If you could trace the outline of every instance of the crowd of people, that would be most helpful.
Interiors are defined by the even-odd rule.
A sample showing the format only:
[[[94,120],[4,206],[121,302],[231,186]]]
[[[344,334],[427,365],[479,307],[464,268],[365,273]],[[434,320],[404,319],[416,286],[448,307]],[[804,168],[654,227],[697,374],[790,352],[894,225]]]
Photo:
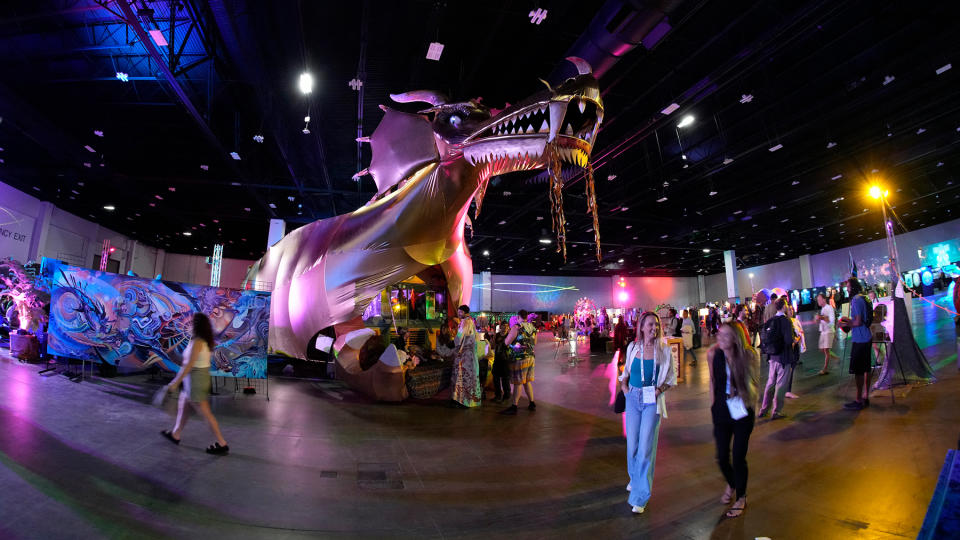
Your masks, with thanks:
[[[771,414],[771,419],[784,418],[784,397],[797,396],[791,392],[793,373],[804,347],[803,331],[787,298],[771,295],[768,302],[759,302],[754,310],[744,307],[733,310],[729,319],[719,321],[715,332],[716,342],[707,352],[712,398],[711,410],[717,462],[726,484],[719,501],[730,506],[725,515],[732,519],[745,512],[748,478],[747,451],[755,420]],[[664,394],[676,384],[676,375],[664,337],[676,330],[677,322],[669,320],[662,322],[656,313],[646,312],[639,319],[635,336],[626,349],[620,388],[624,395],[625,433],[627,441],[628,502],[634,513],[643,513],[652,493],[657,442],[661,419],[667,418]],[[854,376],[857,390],[856,399],[844,405],[845,410],[859,410],[868,406],[871,374],[871,342],[883,341],[883,308],[877,304],[875,295],[864,294],[859,280],[854,276],[843,284],[850,300],[849,317],[837,318],[833,299],[821,293],[817,298],[819,310],[815,317],[819,332],[818,347],[824,355],[824,368],[818,373],[827,374],[838,327],[850,333],[851,345],[849,371]],[[761,355],[768,360],[767,384],[760,390]],[[705,328],[710,332],[711,324],[705,322]]]

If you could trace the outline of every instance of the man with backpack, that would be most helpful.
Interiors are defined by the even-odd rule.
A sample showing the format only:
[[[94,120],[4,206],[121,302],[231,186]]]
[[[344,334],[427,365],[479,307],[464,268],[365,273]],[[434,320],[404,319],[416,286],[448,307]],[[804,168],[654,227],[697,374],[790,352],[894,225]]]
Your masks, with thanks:
[[[769,355],[769,370],[768,377],[758,418],[765,417],[772,404],[771,419],[773,420],[785,417],[783,413],[785,390],[793,360],[793,351],[794,337],[793,326],[783,312],[786,305],[785,297],[780,297],[774,303],[776,311],[774,315],[764,323],[761,332],[761,345],[763,352]]]
[[[845,404],[844,408],[850,410],[859,410],[869,406],[869,390],[871,382],[871,349],[872,335],[870,331],[870,326],[873,321],[873,309],[871,303],[862,293],[862,288],[857,277],[851,277],[846,283],[848,294],[850,298],[850,325],[843,330],[851,332],[851,349],[849,373],[855,376],[857,391],[856,400]]]

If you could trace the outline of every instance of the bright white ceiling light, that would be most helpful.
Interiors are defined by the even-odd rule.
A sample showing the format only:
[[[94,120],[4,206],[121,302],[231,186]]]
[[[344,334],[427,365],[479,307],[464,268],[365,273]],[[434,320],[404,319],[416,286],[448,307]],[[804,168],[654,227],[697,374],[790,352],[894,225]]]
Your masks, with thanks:
[[[662,197],[656,200],[656,202],[661,203],[666,201],[669,199],[665,196]]]
[[[626,261],[622,258],[620,258],[619,260],[618,258],[618,263],[622,264]]]
[[[118,71],[115,75],[117,79],[123,82],[128,82],[129,78],[128,74],[124,72]]]
[[[490,254],[491,253],[487,250],[484,250],[482,254],[484,255],[482,256],[489,256]]]
[[[677,125],[678,128],[683,128],[689,126],[693,124],[695,120],[694,116],[689,114],[683,117],[683,118]]]
[[[837,146],[837,143],[832,141],[830,141],[826,146],[827,149],[831,149]]]
[[[891,83],[895,80],[895,76],[890,75],[886,75],[888,76],[885,76],[882,84],[885,86]]]
[[[549,11],[538,7],[535,11],[531,10],[528,15],[531,20],[531,24],[540,25],[547,16]]]
[[[299,87],[300,91],[304,94],[309,94],[312,92],[314,83],[312,75],[308,72],[305,72],[300,75],[299,80]]]
[[[768,149],[769,152],[774,152],[778,150],[783,148],[783,146],[782,144],[778,144],[774,146],[773,146]]]
[[[89,152],[94,153],[96,152],[95,149],[88,145],[85,145],[84,148]]]
[[[742,94],[740,101],[741,104],[746,104],[752,102],[753,98],[755,97],[751,94]]]
[[[240,155],[236,152],[230,152],[230,155],[232,159],[237,160],[241,160],[241,159]]]
[[[114,211],[115,210],[115,206],[111,205],[105,205],[103,208],[106,210],[110,211]]]
[[[551,240],[550,239],[542,238],[538,241],[542,244],[550,244],[551,242]]]
[[[257,134],[253,136],[253,140],[258,143],[262,143],[261,144],[264,142],[264,138],[263,135],[259,134]]]
[[[671,103],[671,104],[662,110],[660,112],[665,115],[669,115],[679,109],[679,105],[675,103]]]
[[[428,47],[428,50],[426,54],[426,58],[431,60],[438,61],[442,54],[444,48],[444,44],[437,42],[431,42]]]
[[[104,135],[103,131],[99,130],[94,130],[94,132],[95,136],[99,137],[103,137]]]
[[[842,178],[842,174],[837,174],[830,179],[833,180],[837,180],[841,178]]]
[[[936,70],[936,74],[939,75],[951,69],[952,68],[952,64],[948,63],[941,67]]]
[[[710,253],[711,250],[709,248],[705,248],[701,251],[703,251],[703,253]]]
[[[149,30],[148,32],[151,36],[156,44],[159,46],[168,46],[168,43],[163,34],[158,28],[154,30]]]
[[[708,196],[714,196],[718,194],[718,192],[716,191],[710,191],[708,194]]]
[[[734,160],[735,159],[731,158],[728,157],[724,159],[723,164],[723,165],[727,165],[733,162]]]
[[[192,232],[187,231],[182,233],[185,236],[192,236]]]

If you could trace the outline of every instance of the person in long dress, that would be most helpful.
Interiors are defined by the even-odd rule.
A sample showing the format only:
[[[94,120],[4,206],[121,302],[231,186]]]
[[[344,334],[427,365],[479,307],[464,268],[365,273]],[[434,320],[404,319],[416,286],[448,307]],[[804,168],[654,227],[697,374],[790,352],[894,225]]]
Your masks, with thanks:
[[[479,365],[477,357],[476,344],[478,337],[474,321],[469,315],[469,306],[463,305],[458,308],[458,312],[461,322],[455,338],[454,349],[454,362],[452,378],[452,400],[457,408],[469,408],[479,406],[481,399],[479,375]]]
[[[684,349],[684,358],[688,353],[694,357],[690,364],[695,366],[696,360],[696,355],[692,352],[693,346],[693,336],[695,329],[689,311],[685,309],[682,312],[682,320],[681,333]]]

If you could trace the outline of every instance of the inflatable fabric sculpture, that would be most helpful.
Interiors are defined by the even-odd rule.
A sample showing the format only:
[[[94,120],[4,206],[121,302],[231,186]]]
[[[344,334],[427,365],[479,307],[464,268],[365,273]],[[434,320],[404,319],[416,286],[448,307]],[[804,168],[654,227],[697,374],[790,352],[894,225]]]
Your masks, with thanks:
[[[553,224],[559,250],[565,254],[565,224],[562,209],[561,161],[586,169],[588,208],[593,214],[595,232],[597,216],[589,158],[604,112],[596,79],[585,60],[570,58],[580,74],[497,112],[477,101],[451,102],[444,96],[431,91],[416,91],[390,96],[399,103],[427,103],[418,114],[409,114],[383,106],[384,118],[371,136],[360,140],[371,143],[372,157],[367,173],[372,175],[379,192],[367,205],[353,212],[314,222],[286,235],[252,266],[247,278],[247,288],[272,283],[269,352],[305,359],[308,342],[322,329],[356,319],[375,296],[388,285],[407,279],[428,267],[439,265],[446,275],[449,293],[455,305],[468,304],[472,285],[472,261],[463,237],[470,201],[475,201],[478,213],[489,178],[516,171],[549,169],[551,177],[550,199],[554,209]]]

